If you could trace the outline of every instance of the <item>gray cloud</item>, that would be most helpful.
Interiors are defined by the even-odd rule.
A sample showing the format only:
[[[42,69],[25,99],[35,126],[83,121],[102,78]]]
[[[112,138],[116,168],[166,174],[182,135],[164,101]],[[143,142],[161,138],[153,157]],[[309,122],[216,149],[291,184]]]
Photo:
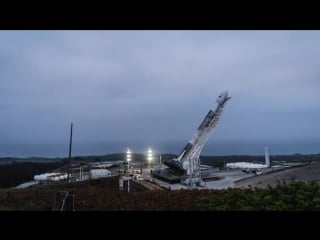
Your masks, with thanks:
[[[175,141],[187,142],[207,112],[215,103],[216,96],[223,90],[228,90],[233,99],[229,102],[212,138],[224,140],[287,139],[309,139],[318,138],[320,117],[320,82],[319,77],[320,31],[0,31],[0,84],[1,142],[64,143],[68,135],[69,122],[75,122],[75,140],[83,143],[107,141],[124,142],[150,142],[157,143]]]

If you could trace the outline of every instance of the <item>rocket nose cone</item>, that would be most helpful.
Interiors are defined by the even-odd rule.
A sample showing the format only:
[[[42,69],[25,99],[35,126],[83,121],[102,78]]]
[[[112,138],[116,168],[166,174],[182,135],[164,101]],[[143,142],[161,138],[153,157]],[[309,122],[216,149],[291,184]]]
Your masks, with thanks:
[[[219,94],[219,98],[223,98],[228,96],[228,92],[226,91],[223,92]]]
[[[224,103],[231,98],[228,97],[228,93],[229,92],[225,91],[223,92],[218,96],[217,101],[219,104],[223,104]]]

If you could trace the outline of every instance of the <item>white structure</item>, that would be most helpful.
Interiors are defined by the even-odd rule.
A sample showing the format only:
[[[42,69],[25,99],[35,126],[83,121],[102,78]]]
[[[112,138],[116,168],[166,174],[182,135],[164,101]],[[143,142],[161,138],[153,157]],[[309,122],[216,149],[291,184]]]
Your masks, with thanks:
[[[228,168],[245,169],[254,169],[267,168],[268,166],[264,164],[260,164],[245,162],[236,162],[234,163],[227,163],[226,166]]]
[[[46,174],[35,175],[34,178],[35,181],[59,181],[66,180],[68,177],[69,176],[65,173],[44,173]]]
[[[167,166],[174,171],[179,173],[182,175],[186,174],[198,180],[200,177],[200,162],[199,158],[202,150],[209,137],[216,125],[219,120],[226,102],[232,98],[228,96],[228,92],[222,92],[218,97],[216,101],[217,103],[216,107],[210,110],[203,120],[191,139],[184,148],[177,159],[168,160],[164,161]],[[191,179],[189,182],[192,183]]]
[[[131,178],[125,177],[120,177],[119,180],[119,190],[121,191],[130,192],[130,182]]]
[[[116,164],[117,163],[111,162],[92,162],[94,163],[89,163],[87,164],[94,168],[108,168]]]
[[[267,167],[270,167],[270,163],[269,154],[268,147],[265,147],[265,165],[266,163]]]
[[[265,164],[259,164],[246,162],[242,162],[228,163],[227,162],[226,167],[230,168],[247,169],[253,169],[266,168],[270,167],[270,161],[269,156],[268,147],[265,147]]]
[[[91,169],[90,171],[90,175],[92,179],[95,179],[107,177],[111,176],[111,171],[110,171],[106,169]]]

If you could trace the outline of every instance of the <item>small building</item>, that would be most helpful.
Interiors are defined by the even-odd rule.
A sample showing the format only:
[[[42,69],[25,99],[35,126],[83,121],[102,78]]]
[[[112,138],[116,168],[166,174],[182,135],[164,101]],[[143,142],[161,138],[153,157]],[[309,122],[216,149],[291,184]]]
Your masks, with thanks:
[[[90,175],[92,179],[95,179],[107,177],[111,176],[111,171],[110,171],[106,169],[91,169],[90,171]]]
[[[258,169],[267,168],[269,167],[265,164],[261,164],[246,162],[235,162],[233,163],[227,163],[226,166],[227,168],[242,169]]]
[[[44,182],[54,182],[66,180],[68,175],[65,173],[44,173],[46,174],[35,175],[34,178],[35,181]]]
[[[129,177],[123,177],[125,176],[119,178],[119,190],[122,191],[126,192],[130,192],[130,184],[131,178]]]

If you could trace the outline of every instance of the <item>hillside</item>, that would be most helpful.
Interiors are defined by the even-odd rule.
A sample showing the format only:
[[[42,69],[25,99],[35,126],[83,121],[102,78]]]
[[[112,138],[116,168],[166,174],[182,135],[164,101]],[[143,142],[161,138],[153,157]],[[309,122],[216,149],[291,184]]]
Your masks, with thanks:
[[[66,166],[67,162],[67,158],[0,158],[0,188],[4,188],[13,187],[25,182],[33,180],[34,175],[54,170],[63,166]],[[245,161],[248,162],[264,162],[264,156],[200,156],[201,164],[209,165],[220,168],[224,166],[224,163]],[[293,155],[275,155],[269,157],[273,165],[281,162],[303,162],[320,161],[320,154],[303,155],[299,154],[295,154]],[[72,157],[71,163],[74,164],[90,162],[113,161],[121,160],[125,161],[126,157],[124,153],[116,153],[112,154],[97,156],[80,156]],[[147,163],[146,156],[142,154],[132,154],[132,163]],[[172,154],[161,154],[162,161],[173,158],[178,156]]]
[[[35,186],[25,190],[15,190],[10,192],[8,197],[8,191],[1,190],[0,193],[3,197],[0,201],[0,210],[39,210],[52,211],[54,204],[54,195],[56,191],[64,191],[72,189],[74,192],[74,206],[76,211],[129,211],[133,210],[142,211],[208,211],[249,211],[253,210],[263,211],[267,210],[276,211],[281,211],[320,210],[320,185],[313,182],[309,183],[295,182],[290,184],[280,183],[275,187],[269,186],[265,189],[250,188],[246,189],[208,190],[184,190],[172,191],[168,190],[156,191],[148,191],[143,187],[136,183],[132,183],[132,187],[130,193],[118,191],[118,177],[108,178],[75,183],[71,184],[69,188],[63,184]]]

